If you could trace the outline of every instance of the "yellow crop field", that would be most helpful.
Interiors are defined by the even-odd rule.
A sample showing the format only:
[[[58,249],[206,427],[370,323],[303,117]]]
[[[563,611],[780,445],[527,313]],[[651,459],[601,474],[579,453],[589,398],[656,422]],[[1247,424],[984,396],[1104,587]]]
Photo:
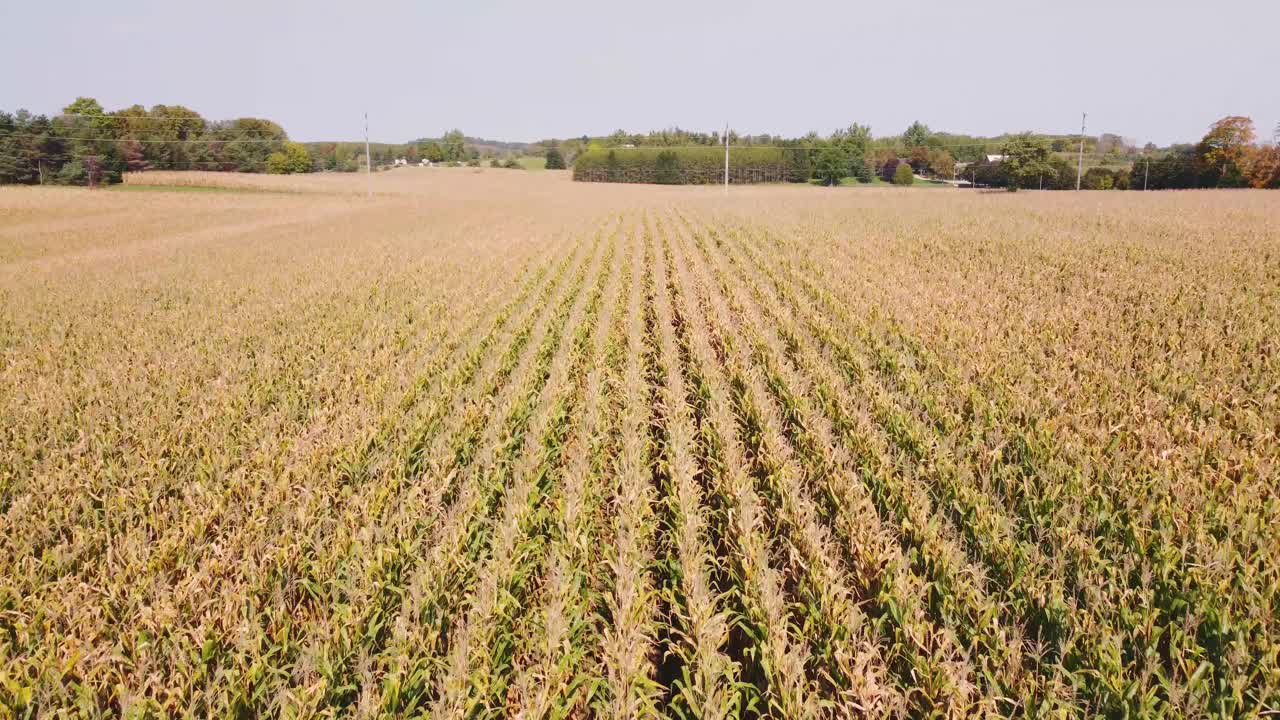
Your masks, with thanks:
[[[1270,717],[1280,710],[1280,202],[1260,191],[999,193],[760,186],[730,189],[572,183],[566,172],[406,167],[373,175],[370,199],[364,176],[143,173],[116,190],[0,187],[0,717],[786,718],[901,717]]]

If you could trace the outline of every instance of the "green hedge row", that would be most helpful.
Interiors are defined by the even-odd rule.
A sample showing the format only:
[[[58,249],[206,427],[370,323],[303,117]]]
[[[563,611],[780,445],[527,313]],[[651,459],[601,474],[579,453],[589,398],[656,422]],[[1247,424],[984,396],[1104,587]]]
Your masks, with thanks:
[[[575,158],[573,176],[577,181],[674,184],[708,184],[724,182],[724,151],[722,147],[690,147],[674,148],[646,147],[633,148],[594,149],[583,152]],[[730,147],[730,183],[777,182],[787,181],[794,161],[783,147]]]

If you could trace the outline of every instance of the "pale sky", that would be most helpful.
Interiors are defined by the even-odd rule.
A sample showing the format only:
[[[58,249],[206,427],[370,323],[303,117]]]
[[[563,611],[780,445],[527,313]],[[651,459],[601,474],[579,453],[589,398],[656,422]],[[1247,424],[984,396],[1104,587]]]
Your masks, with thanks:
[[[1144,142],[1194,141],[1217,117],[1249,114],[1265,138],[1280,121],[1280,1],[1271,0],[917,0],[910,2],[649,1],[628,3],[495,1],[409,2],[102,0],[0,1],[0,109],[54,113],[78,95],[94,96],[110,110],[132,104],[184,104],[212,120],[254,115],[278,121],[295,140],[356,139],[363,135],[361,114],[368,110],[373,141],[400,142],[458,127],[471,136],[521,141],[677,126],[708,132],[729,123],[738,131],[795,135],[863,122],[878,136],[899,133],[916,118],[936,129],[989,135],[1005,131],[1076,132],[1087,110],[1090,134],[1113,132]]]

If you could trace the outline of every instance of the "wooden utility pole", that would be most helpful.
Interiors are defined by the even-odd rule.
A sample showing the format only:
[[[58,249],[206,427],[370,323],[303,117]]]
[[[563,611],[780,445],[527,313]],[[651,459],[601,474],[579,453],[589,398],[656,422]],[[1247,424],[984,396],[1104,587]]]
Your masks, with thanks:
[[[724,136],[725,155],[724,164],[724,193],[727,198],[728,194],[729,176],[729,129],[726,122]]]
[[[1150,161],[1148,156],[1145,163],[1144,178],[1144,185],[1143,190],[1147,191],[1148,187],[1149,171],[1149,165]]]
[[[1085,130],[1087,117],[1087,113],[1082,113],[1082,127],[1078,163],[1077,190],[1078,192],[1081,188],[1083,167],[1083,156],[1085,141]]]
[[[370,151],[370,146],[368,134],[368,126],[367,111],[364,115],[366,149],[367,187],[367,197],[372,198],[372,182],[371,178],[372,162],[372,157]]]

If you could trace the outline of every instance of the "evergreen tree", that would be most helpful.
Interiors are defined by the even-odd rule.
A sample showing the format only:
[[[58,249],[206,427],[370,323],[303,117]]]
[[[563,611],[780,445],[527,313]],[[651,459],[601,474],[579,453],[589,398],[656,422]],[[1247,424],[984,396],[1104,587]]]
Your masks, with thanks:
[[[916,147],[922,147],[926,145],[931,137],[932,133],[928,126],[918,121],[914,121],[903,134],[903,141],[905,146],[909,148]]]
[[[676,153],[672,151],[662,151],[656,156],[654,181],[659,184],[676,184],[680,183],[679,162]]]
[[[606,160],[606,171],[608,179],[612,182],[619,182],[622,178],[622,174],[621,163],[615,151],[609,150]]]

